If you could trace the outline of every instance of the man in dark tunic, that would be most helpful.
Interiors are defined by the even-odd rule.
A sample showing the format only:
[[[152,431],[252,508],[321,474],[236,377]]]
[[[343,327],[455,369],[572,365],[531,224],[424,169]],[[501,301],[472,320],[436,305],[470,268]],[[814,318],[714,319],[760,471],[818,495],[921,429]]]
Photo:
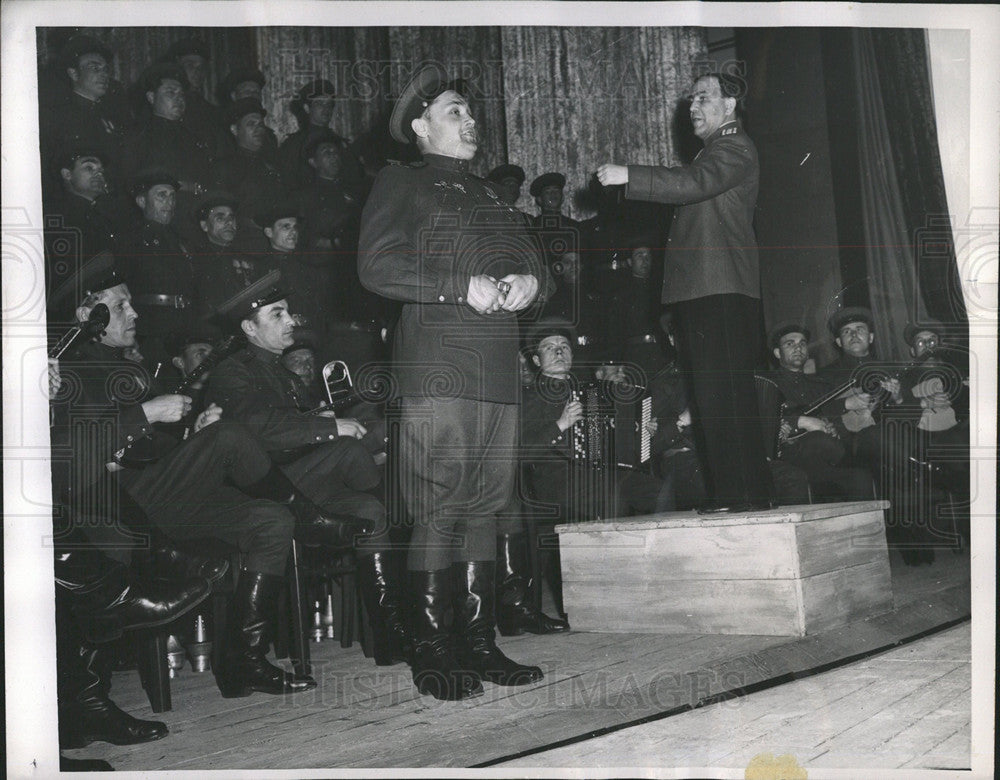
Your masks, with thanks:
[[[834,389],[824,377],[803,372],[808,357],[809,330],[797,323],[784,323],[773,329],[769,340],[779,367],[765,375],[774,381],[782,395],[786,407],[781,422],[783,426],[779,458],[805,470],[815,493],[821,496],[829,492],[831,485],[840,499],[850,501],[873,499],[872,479],[866,470],[847,467],[848,448],[845,444],[846,435],[836,410],[843,402],[830,397]],[[825,404],[812,412],[812,407],[825,400]]]
[[[759,263],[752,223],[758,190],[759,170],[756,147],[744,132],[736,114],[740,85],[722,74],[709,74],[696,80],[690,112],[694,132],[705,145],[692,164],[673,167],[604,164],[596,172],[604,186],[625,185],[625,198],[678,205],[673,218],[665,260],[662,302],[675,310],[681,357],[691,372],[695,420],[702,432],[711,500],[701,508],[705,512],[738,511],[766,508],[771,505],[770,481],[760,428],[753,373],[762,352]]]
[[[334,114],[336,92],[332,83],[324,79],[314,79],[301,86],[291,103],[290,107],[298,122],[299,129],[284,139],[278,151],[278,163],[290,187],[297,188],[309,183],[313,176],[313,170],[308,164],[306,150],[310,142],[319,135],[331,133],[330,124]],[[364,171],[359,159],[348,148],[348,140],[335,134],[344,149],[344,177],[351,187],[360,186],[364,179]]]
[[[186,108],[186,79],[182,70],[174,63],[158,63],[147,68],[142,75],[140,81],[150,114],[137,132],[128,139],[128,152],[126,156],[126,171],[131,176],[144,169],[155,168],[163,169],[174,175],[180,184],[177,197],[180,234],[186,238],[196,235],[196,226],[190,221],[197,197],[207,189],[212,155],[211,143],[193,132],[183,121]]]
[[[147,358],[159,360],[168,359],[163,341],[168,334],[182,331],[195,313],[196,281],[193,260],[174,228],[178,182],[168,171],[149,170],[137,173],[132,190],[134,201],[142,213],[142,222],[135,230],[123,236],[118,259],[119,270],[132,292],[132,304],[139,316],[139,336],[144,345],[144,353]]]
[[[94,37],[78,34],[68,41],[60,56],[67,82],[65,91],[60,91],[51,104],[41,103],[39,112],[42,157],[43,165],[51,162],[58,153],[71,148],[89,149],[101,156],[107,167],[107,174],[115,185],[123,184],[122,157],[129,118],[121,105],[108,96],[112,85],[111,72],[113,57],[111,50]]]
[[[164,60],[178,65],[184,73],[187,83],[187,90],[185,94],[186,107],[182,121],[196,136],[205,140],[209,145],[209,153],[213,156],[217,156],[224,150],[221,146],[222,114],[217,106],[207,100],[204,94],[210,52],[206,43],[195,37],[189,37],[180,40],[171,45],[164,56]]]
[[[244,249],[245,241],[238,242],[238,213],[239,201],[228,192],[218,191],[206,194],[199,204],[196,215],[201,233],[200,241],[193,243],[197,284],[198,310],[202,316],[213,316],[217,306],[262,277],[269,270],[267,257],[256,255]]]
[[[339,418],[331,411],[315,413],[308,407],[310,392],[299,377],[282,364],[282,352],[294,342],[294,321],[290,315],[285,292],[276,286],[281,276],[276,270],[219,307],[220,314],[239,326],[249,342],[246,348],[223,361],[212,370],[206,398],[226,409],[225,418],[246,425],[279,464],[288,478],[333,517],[326,533],[340,533],[342,547],[356,544],[363,595],[377,636],[376,663],[383,665],[405,660],[405,633],[399,597],[400,567],[392,557],[383,503],[370,492],[381,484],[381,472],[368,449],[360,441],[368,431],[355,419]]]
[[[141,367],[124,356],[136,343],[136,315],[127,286],[114,273],[113,257],[106,253],[89,262],[81,274],[56,291],[51,301],[54,309],[78,303],[76,319],[85,323],[96,305],[106,305],[111,316],[100,343],[82,345],[73,359],[60,364],[62,378],[79,392],[62,398],[69,432],[60,439],[68,442],[72,475],[69,498],[77,513],[92,514],[93,505],[105,513],[117,490],[125,491],[157,530],[171,540],[193,540],[212,536],[236,547],[244,554],[244,565],[234,597],[235,620],[224,665],[216,672],[221,692],[226,697],[246,696],[253,690],[275,694],[306,690],[317,685],[311,678],[290,675],[266,661],[271,612],[278,597],[295,525],[321,529],[330,521],[277,470],[256,439],[242,426],[218,420],[223,410],[211,405],[197,417],[186,440],[178,442],[158,425],[178,421],[191,409],[190,396],[159,392]],[[132,466],[144,446],[150,450],[153,459],[141,469]],[[103,488],[108,473],[113,474],[110,488]]]
[[[542,259],[517,210],[501,201],[492,186],[468,172],[479,142],[468,104],[438,65],[423,66],[399,96],[389,124],[395,140],[416,144],[424,159],[410,166],[389,166],[380,172],[363,213],[359,251],[359,272],[362,283],[372,291],[404,303],[393,344],[393,378],[400,401],[401,492],[415,523],[408,562],[415,601],[413,678],[420,692],[453,701],[482,693],[481,679],[507,686],[541,680],[541,669],[513,663],[495,645],[495,598],[496,516],[509,502],[514,484],[519,392],[517,312],[528,308],[547,287]]]
[[[263,152],[266,136],[263,120],[266,112],[259,103],[251,99],[241,99],[234,102],[227,111],[227,126],[235,141],[236,149],[216,161],[212,166],[210,177],[213,188],[232,193],[240,203],[245,217],[240,225],[241,232],[249,233],[249,218],[275,201],[285,197],[286,191],[283,179],[276,165],[271,162]]]

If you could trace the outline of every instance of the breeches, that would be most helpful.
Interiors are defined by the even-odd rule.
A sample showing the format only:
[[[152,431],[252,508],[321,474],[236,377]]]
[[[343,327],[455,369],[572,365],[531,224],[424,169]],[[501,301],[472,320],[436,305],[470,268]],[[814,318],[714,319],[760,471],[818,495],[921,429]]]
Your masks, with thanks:
[[[447,567],[452,562],[495,559],[496,515],[506,507],[511,498],[515,477],[518,416],[518,405],[456,399],[403,398],[400,412],[398,489],[414,521],[408,565],[411,570],[433,570]]]

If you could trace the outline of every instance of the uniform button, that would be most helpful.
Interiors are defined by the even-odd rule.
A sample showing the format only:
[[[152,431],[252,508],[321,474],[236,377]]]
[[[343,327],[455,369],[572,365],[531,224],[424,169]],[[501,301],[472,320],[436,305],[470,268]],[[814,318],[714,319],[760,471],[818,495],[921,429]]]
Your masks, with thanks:
[[[329,434],[328,439],[332,440],[336,438],[335,435],[336,434]]]
[[[439,302],[444,302],[445,300],[445,296],[442,295],[438,297]]]
[[[129,435],[127,437],[127,441],[133,441],[133,436]]]
[[[460,303],[464,302],[464,298],[461,296],[460,295],[457,299],[458,302]]]

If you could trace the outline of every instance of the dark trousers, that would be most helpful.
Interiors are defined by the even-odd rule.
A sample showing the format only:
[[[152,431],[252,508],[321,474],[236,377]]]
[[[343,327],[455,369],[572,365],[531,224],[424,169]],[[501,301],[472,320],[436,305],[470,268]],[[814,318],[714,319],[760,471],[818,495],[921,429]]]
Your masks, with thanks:
[[[381,482],[382,473],[363,442],[347,436],[311,447],[304,455],[280,467],[290,480],[310,499],[328,512],[354,516],[374,521],[375,534],[358,542],[358,546],[369,552],[377,552],[387,548],[389,543],[385,507],[379,499],[371,493]]]
[[[496,553],[496,516],[509,504],[514,486],[518,417],[518,405],[459,399],[403,398],[400,409],[399,432],[399,472],[395,485],[414,522],[407,567],[413,571],[432,571],[449,567],[454,562],[494,560]]]
[[[847,501],[860,501],[874,498],[871,474],[867,470],[840,466],[847,454],[847,448],[841,440],[819,431],[809,431],[796,440],[783,446],[781,460],[795,465],[805,471],[817,497],[828,495],[832,491]]]
[[[759,300],[736,294],[719,294],[674,304],[682,360],[690,378],[693,413],[700,438],[699,449],[704,456],[710,497],[721,502],[734,503],[769,500],[772,492],[770,476],[766,461],[754,380],[754,373],[761,348]]]
[[[295,522],[288,508],[271,501],[251,498],[239,490],[239,486],[248,486],[263,478],[270,469],[271,461],[254,437],[243,426],[220,421],[207,426],[155,463],[140,471],[121,471],[118,476],[119,482],[154,524],[168,536],[180,540],[213,537],[238,547],[245,555],[245,566],[249,570],[283,577]]]

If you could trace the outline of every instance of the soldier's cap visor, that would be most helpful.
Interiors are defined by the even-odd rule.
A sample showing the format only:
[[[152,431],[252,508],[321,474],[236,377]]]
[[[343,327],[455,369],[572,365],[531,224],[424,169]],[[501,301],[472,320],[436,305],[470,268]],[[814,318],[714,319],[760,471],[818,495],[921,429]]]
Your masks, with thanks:
[[[89,296],[122,284],[124,280],[116,270],[115,258],[111,252],[103,251],[94,256],[83,265],[78,272],[71,275],[54,289],[49,298],[49,307],[53,310],[71,309],[79,305]]]
[[[279,270],[272,270],[256,281],[217,306],[216,310],[219,316],[237,324],[251,316],[255,311],[288,297],[288,293],[280,287],[281,276]]]
[[[452,90],[463,95],[465,91],[465,83],[462,79],[450,80],[445,70],[435,62],[422,67],[403,89],[395,104],[389,123],[390,134],[396,141],[406,144],[415,143],[416,137],[411,126],[412,120],[420,117],[428,106],[438,97],[446,91]]]
[[[828,327],[831,332],[834,336],[839,336],[839,332],[845,325],[856,322],[864,322],[871,330],[873,327],[873,319],[871,311],[867,308],[863,307],[846,307],[836,312],[829,318]]]

